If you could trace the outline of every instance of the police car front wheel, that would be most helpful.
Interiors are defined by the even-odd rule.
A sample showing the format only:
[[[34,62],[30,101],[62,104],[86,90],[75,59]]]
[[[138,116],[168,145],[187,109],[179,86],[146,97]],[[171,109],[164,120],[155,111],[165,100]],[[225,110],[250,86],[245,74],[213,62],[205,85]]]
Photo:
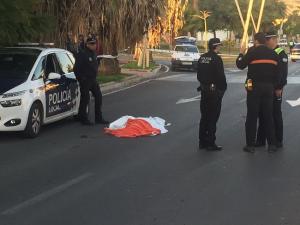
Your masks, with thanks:
[[[28,117],[28,119],[26,127],[24,131],[24,135],[29,138],[33,138],[37,136],[39,134],[42,124],[42,112],[41,107],[38,103],[34,103],[31,108]]]

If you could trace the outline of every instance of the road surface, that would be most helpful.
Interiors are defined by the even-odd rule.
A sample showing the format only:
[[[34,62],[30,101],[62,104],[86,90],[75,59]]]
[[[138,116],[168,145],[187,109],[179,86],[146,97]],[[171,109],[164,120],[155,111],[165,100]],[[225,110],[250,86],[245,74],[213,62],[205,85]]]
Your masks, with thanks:
[[[262,147],[253,155],[242,151],[245,141],[244,125],[246,109],[245,104],[246,98],[243,86],[245,73],[232,68],[225,69],[229,85],[223,101],[222,113],[218,124],[217,143],[224,146],[224,150],[220,152],[198,151],[199,94],[197,90],[196,73],[185,71],[165,74],[162,78],[150,81],[132,88],[104,96],[104,114],[107,119],[113,120],[125,115],[142,116],[160,116],[173,125],[167,127],[169,132],[162,136],[133,139],[120,139],[104,134],[102,126],[85,127],[69,119],[45,127],[37,139],[24,139],[17,134],[0,133],[0,225],[168,225],[293,225],[300,224],[300,139],[299,124],[300,106],[291,107],[285,100],[297,100],[300,96],[300,63],[292,63],[290,67],[289,83],[284,92],[283,108],[285,135],[284,149],[275,154],[270,154]]]

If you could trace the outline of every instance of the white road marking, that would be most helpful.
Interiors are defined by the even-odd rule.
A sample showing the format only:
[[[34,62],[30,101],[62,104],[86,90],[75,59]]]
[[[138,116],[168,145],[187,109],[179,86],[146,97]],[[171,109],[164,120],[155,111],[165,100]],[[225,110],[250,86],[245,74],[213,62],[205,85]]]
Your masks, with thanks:
[[[91,173],[86,173],[65,183],[50,190],[40,194],[15,206],[12,207],[2,212],[1,215],[7,216],[8,215],[12,215],[26,208],[36,204],[40,202],[44,201],[57,194],[60,193],[73,186],[80,183],[81,182],[90,177],[94,174]]]
[[[226,69],[225,67],[225,71],[227,71],[231,73],[236,73],[241,72],[241,70],[232,68],[228,68]]]
[[[172,75],[160,78],[155,79],[157,80],[170,80],[183,77],[188,75],[186,74],[175,74],[177,75]]]
[[[105,96],[120,92],[133,88],[138,86],[149,82],[153,80],[148,80],[128,87],[115,91],[110,92],[105,94],[102,95]]]
[[[200,99],[201,95],[199,95],[192,98],[186,99],[181,99],[176,102],[176,104],[183,104],[192,102],[196,101],[200,101]]]
[[[246,102],[247,98],[243,98],[243,99],[239,101],[239,103],[243,103]]]
[[[300,106],[300,98],[296,99],[298,100],[287,100],[286,102],[292,106],[293,107]]]
[[[157,80],[166,81],[185,82],[198,82],[197,79],[197,77],[193,74],[175,74],[177,75],[173,75],[166,77],[155,79]],[[240,75],[229,74],[227,73],[226,75],[227,83],[238,84],[245,84],[246,74]],[[288,84],[300,84],[300,76],[291,76],[286,80],[288,80]]]

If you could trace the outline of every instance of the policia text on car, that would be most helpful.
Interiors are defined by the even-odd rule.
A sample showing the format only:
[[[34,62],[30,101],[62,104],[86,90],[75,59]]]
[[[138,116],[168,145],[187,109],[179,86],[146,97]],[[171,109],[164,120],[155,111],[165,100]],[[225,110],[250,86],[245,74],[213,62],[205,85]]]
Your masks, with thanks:
[[[201,116],[199,128],[199,149],[205,148],[210,151],[222,150],[222,147],[215,144],[216,136],[216,124],[220,116],[222,99],[227,87],[226,77],[225,76],[223,62],[221,58],[217,53],[221,44],[220,39],[216,38],[209,39],[209,51],[201,56],[198,62],[198,67],[197,78],[200,83],[200,86],[197,91],[201,91],[201,101],[200,106]]]
[[[244,50],[242,49],[240,54],[236,60],[236,64],[239,69],[244,69],[248,66],[248,71],[246,83],[247,97],[247,114],[245,128],[246,126],[246,146],[244,147],[244,151],[254,153],[255,149],[257,122],[260,111],[264,122],[266,137],[269,143],[268,150],[270,152],[276,151],[276,143],[274,127],[273,112],[273,95],[275,87],[278,85],[280,78],[280,74],[278,68],[279,61],[278,56],[275,51],[269,48],[265,44],[266,42],[265,33],[257,33],[254,37],[255,45],[251,48],[248,51],[245,55],[243,54]]]

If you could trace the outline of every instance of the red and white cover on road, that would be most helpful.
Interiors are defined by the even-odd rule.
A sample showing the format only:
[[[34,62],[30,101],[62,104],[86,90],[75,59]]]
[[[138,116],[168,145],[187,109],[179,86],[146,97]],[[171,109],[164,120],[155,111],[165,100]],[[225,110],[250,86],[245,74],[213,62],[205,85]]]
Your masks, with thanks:
[[[166,123],[164,119],[157,117],[140,117],[136,118],[131,116],[124,116],[110,124],[109,128],[105,128],[105,133],[113,135],[117,137],[132,138],[143,136],[155,136],[161,134],[167,133],[169,131],[165,128],[166,124]]]

